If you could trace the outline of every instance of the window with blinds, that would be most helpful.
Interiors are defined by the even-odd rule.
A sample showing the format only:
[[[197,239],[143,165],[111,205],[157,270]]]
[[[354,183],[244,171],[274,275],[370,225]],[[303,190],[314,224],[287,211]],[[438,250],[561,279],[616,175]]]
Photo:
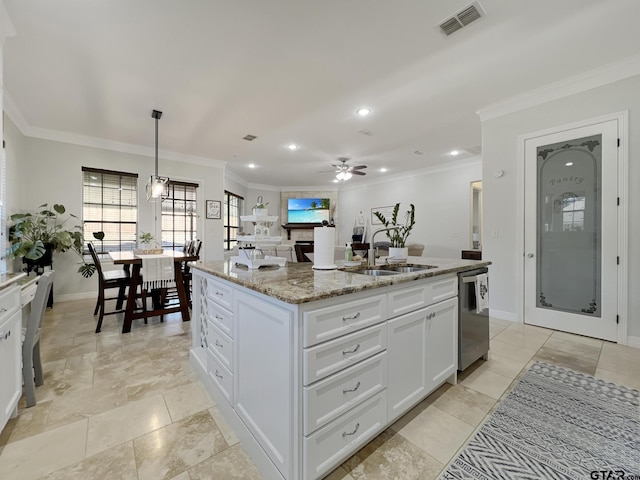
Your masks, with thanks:
[[[240,215],[242,211],[243,198],[225,190],[224,213],[224,236],[223,240],[224,244],[224,249],[230,250],[237,245],[237,235],[240,230]]]
[[[197,236],[197,192],[198,184],[175,181],[170,180],[168,187],[169,196],[162,201],[162,248],[182,251],[186,241],[195,240]]]
[[[83,222],[84,236],[87,241],[92,241],[100,253],[111,251],[132,251],[136,247],[137,227],[137,174],[128,173],[82,167],[83,175]],[[93,233],[100,231],[105,233],[105,238],[101,241],[94,238]]]

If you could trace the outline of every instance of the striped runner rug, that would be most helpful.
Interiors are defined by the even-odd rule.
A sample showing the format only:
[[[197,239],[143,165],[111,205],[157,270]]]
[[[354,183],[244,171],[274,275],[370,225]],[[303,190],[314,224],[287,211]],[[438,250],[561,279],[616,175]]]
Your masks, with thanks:
[[[538,362],[531,367],[439,477],[440,480],[460,480],[477,479],[481,480],[600,479],[629,479],[640,480],[640,395],[638,391],[601,380],[572,370]]]

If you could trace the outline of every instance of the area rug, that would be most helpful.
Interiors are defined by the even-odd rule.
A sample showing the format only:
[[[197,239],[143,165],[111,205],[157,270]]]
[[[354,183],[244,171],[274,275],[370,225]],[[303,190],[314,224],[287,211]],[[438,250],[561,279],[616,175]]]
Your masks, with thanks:
[[[480,479],[484,480],[597,479],[640,479],[640,393],[572,370],[538,362],[532,366],[513,389],[503,400],[439,478],[443,480]]]

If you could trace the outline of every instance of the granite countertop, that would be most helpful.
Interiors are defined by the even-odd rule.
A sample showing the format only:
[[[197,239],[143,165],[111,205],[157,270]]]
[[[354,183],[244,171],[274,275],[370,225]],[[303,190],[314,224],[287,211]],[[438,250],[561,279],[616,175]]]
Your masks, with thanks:
[[[0,274],[0,290],[2,290],[17,282],[24,277],[26,277],[26,273],[22,272],[17,273],[6,273]]]
[[[483,261],[420,257],[408,257],[408,264],[428,265],[437,267],[417,272],[375,277],[350,272],[361,267],[342,268],[337,270],[312,270],[312,263],[287,263],[286,267],[263,267],[258,270],[250,270],[243,266],[236,266],[230,261],[214,261],[202,263],[190,263],[191,267],[283,301],[290,304],[299,304],[376,288],[408,282],[421,278],[426,278],[469,270],[490,265],[491,262]],[[342,262],[336,262],[340,266]]]

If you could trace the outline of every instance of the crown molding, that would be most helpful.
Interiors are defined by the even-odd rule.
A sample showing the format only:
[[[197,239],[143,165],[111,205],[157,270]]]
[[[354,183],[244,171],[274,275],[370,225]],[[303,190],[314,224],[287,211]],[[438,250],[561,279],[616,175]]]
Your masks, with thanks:
[[[247,186],[248,189],[262,190],[279,192],[281,191],[280,187],[271,185],[261,184],[252,183],[248,183]]]
[[[13,24],[5,8],[4,3],[0,0],[0,41],[3,45],[6,39],[10,37],[16,36],[17,33]]]
[[[249,185],[247,181],[231,171],[227,168],[225,166],[224,177],[225,179],[229,179],[243,186],[244,187],[248,188]]]
[[[24,136],[45,140],[118,152],[155,158],[155,148],[95,137],[86,136],[69,132],[30,126],[5,88],[3,97],[5,112]],[[181,163],[194,164],[209,167],[224,168],[227,162],[210,158],[190,155],[166,150],[158,150],[159,158]]]
[[[482,165],[482,160],[480,156],[475,156],[470,158],[462,160],[452,161],[446,164],[440,164],[418,170],[414,170],[391,175],[386,175],[380,178],[355,184],[343,184],[341,188],[345,190],[354,189],[385,183],[391,181],[407,179],[422,175],[431,174],[460,169],[480,165]]]
[[[634,76],[640,75],[640,54],[610,64],[552,83],[494,104],[483,107],[476,111],[482,122],[506,115],[545,103],[605,85]]]
[[[309,192],[328,191],[332,192],[339,191],[339,186],[320,186],[316,185],[314,186],[294,186],[280,187],[280,192]]]

